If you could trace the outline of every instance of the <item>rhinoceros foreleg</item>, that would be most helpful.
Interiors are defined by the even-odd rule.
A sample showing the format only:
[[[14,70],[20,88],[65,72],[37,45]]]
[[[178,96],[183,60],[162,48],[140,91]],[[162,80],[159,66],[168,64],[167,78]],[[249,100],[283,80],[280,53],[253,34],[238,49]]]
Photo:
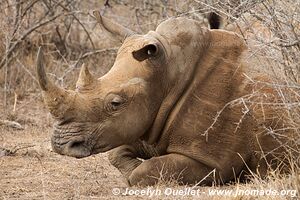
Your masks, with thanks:
[[[133,147],[135,146],[127,145],[123,145],[114,149],[109,152],[109,159],[110,163],[114,166],[128,179],[134,169],[138,167],[142,162],[141,160],[137,159],[137,150]]]
[[[128,179],[134,169],[138,167],[142,162],[139,158],[144,159],[148,159],[155,156],[159,156],[157,149],[143,141],[140,141],[140,140],[130,145],[123,145],[114,149],[109,152],[109,159],[112,165],[114,165],[125,177],[128,181]]]
[[[134,169],[129,177],[129,181],[130,185],[134,185],[147,186],[156,184],[161,178],[165,181],[172,180],[177,180],[181,184],[194,184],[198,183],[202,185],[203,184],[211,184],[215,179],[213,172],[212,174],[213,169],[201,163],[183,155],[177,154],[170,154],[162,156],[156,157],[146,160],[142,163],[135,169]]]

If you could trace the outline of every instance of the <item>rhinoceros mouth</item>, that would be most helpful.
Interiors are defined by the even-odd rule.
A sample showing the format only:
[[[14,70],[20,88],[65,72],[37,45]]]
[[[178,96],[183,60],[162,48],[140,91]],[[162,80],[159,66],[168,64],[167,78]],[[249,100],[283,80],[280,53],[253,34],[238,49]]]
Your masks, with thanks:
[[[59,154],[77,158],[82,158],[90,156],[96,154],[105,152],[111,149],[110,145],[106,145],[106,144],[94,146],[93,148],[90,148],[85,140],[75,139],[67,142],[63,142],[58,145],[57,142],[52,142],[52,148],[54,151],[55,152]]]
[[[112,149],[112,148],[111,146],[106,144],[101,144],[103,145],[98,145],[93,148],[91,152],[91,154],[95,154],[102,153],[106,152]]]

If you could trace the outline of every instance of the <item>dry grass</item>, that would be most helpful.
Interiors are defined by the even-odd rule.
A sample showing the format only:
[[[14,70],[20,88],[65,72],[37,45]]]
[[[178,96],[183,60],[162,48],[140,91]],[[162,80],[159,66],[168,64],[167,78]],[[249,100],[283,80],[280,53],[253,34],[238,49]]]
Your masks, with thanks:
[[[213,11],[224,17],[224,28],[238,32],[243,36],[249,48],[244,60],[248,68],[247,75],[250,79],[258,73],[263,73],[275,78],[272,83],[268,85],[277,91],[279,97],[270,104],[283,110],[285,122],[293,133],[292,141],[296,146],[300,144],[300,34],[300,21],[299,10],[300,6],[298,1],[253,1],[249,0],[235,1],[200,1],[196,0],[180,1],[162,1],[158,0],[150,1],[143,0],[139,1],[123,0],[98,1],[20,0],[8,0],[0,2],[0,27],[0,119],[15,121],[21,124],[25,129],[18,131],[0,125],[0,197],[4,199],[34,199],[81,198],[85,199],[96,198],[117,198],[121,196],[112,196],[111,190],[116,186],[124,190],[126,186],[120,174],[108,162],[105,154],[94,156],[80,160],[59,156],[50,151],[49,142],[52,120],[43,106],[35,75],[35,59],[37,48],[41,45],[46,47],[48,69],[49,75],[56,83],[69,88],[73,88],[82,63],[87,64],[92,72],[100,76],[106,72],[112,64],[119,43],[110,35],[100,30],[92,16],[90,11],[96,8],[101,8],[101,12],[138,32],[143,33],[155,28],[161,21],[171,16],[184,16],[203,21],[203,16]],[[300,172],[299,148],[290,148],[290,173],[285,175],[280,174],[279,170],[270,170],[268,178],[264,179],[255,174],[249,183],[235,184],[222,187],[204,187],[199,189],[207,194],[200,196],[204,199],[297,199],[290,196],[279,197],[275,196],[207,196],[209,189],[273,189],[280,190],[284,189],[297,190],[299,198]],[[183,189],[174,182],[165,182],[161,176],[159,183],[155,188],[162,190],[169,187]],[[268,130],[272,135],[285,134],[283,130]],[[172,196],[163,196],[172,200]],[[131,195],[124,198],[132,199]]]

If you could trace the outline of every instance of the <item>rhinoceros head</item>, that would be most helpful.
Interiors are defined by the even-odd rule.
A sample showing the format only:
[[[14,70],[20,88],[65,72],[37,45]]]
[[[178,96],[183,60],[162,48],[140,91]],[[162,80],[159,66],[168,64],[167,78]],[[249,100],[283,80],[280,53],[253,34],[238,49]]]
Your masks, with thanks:
[[[119,50],[114,64],[109,72],[98,79],[89,72],[87,67],[83,66],[80,72],[75,91],[65,90],[50,82],[47,78],[43,64],[43,53],[39,49],[37,65],[37,72],[40,86],[43,91],[44,100],[55,120],[54,131],[52,138],[52,146],[54,151],[61,154],[80,158],[101,152],[107,151],[123,144],[129,144],[140,138],[144,138],[150,143],[154,143],[161,132],[174,104],[179,101],[182,93],[191,82],[196,64],[201,61],[201,56],[210,43],[210,31],[200,26],[198,22],[184,18],[175,18],[167,20],[158,26],[156,30],[143,35],[136,34],[132,31],[101,16],[95,11],[96,18],[105,29],[121,38],[126,38]]]

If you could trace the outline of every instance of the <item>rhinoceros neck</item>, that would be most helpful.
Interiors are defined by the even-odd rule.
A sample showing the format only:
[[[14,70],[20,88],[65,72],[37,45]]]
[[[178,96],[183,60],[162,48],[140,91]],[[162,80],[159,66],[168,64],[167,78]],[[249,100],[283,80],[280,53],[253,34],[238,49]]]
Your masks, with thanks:
[[[174,85],[169,91],[168,93],[162,102],[153,124],[148,132],[145,134],[143,139],[149,144],[153,144],[157,142],[161,136],[162,133],[165,128],[165,126],[170,114],[185,92],[190,86],[193,80],[194,75],[199,63],[204,53],[198,49],[197,49],[199,52],[196,58],[190,61],[188,65],[184,66],[183,65],[184,71],[184,73],[179,73],[180,75],[181,76],[177,77],[176,82],[172,85]],[[161,40],[162,42],[163,38],[161,35],[160,42]],[[202,45],[201,49],[202,47],[206,48]],[[206,44],[207,44],[208,47],[208,41]]]
[[[153,125],[148,134],[147,142],[151,144],[156,143],[164,149],[168,142],[169,134],[176,129],[176,123],[181,116],[179,114],[183,105],[186,107],[190,98],[193,98],[194,93],[200,92],[204,94],[206,93],[202,85],[209,85],[209,82],[218,80],[213,79],[214,73],[218,73],[221,78],[223,73],[224,77],[219,81],[229,81],[232,79],[240,79],[242,70],[239,66],[239,58],[244,49],[243,45],[233,41],[229,44],[225,43],[229,46],[222,47],[223,38],[217,36],[221,35],[217,32],[212,34],[210,38],[212,41],[207,41],[208,46],[203,46],[199,50],[204,52],[201,56],[201,54],[188,66],[185,69],[178,81],[164,100],[161,105],[158,113]],[[225,89],[222,93],[224,98],[229,95]],[[233,94],[229,97],[235,98],[239,94]],[[222,90],[222,88],[214,88],[217,90]],[[227,37],[235,37],[230,35]],[[184,120],[182,118],[178,121]],[[235,85],[234,87],[239,87]]]

